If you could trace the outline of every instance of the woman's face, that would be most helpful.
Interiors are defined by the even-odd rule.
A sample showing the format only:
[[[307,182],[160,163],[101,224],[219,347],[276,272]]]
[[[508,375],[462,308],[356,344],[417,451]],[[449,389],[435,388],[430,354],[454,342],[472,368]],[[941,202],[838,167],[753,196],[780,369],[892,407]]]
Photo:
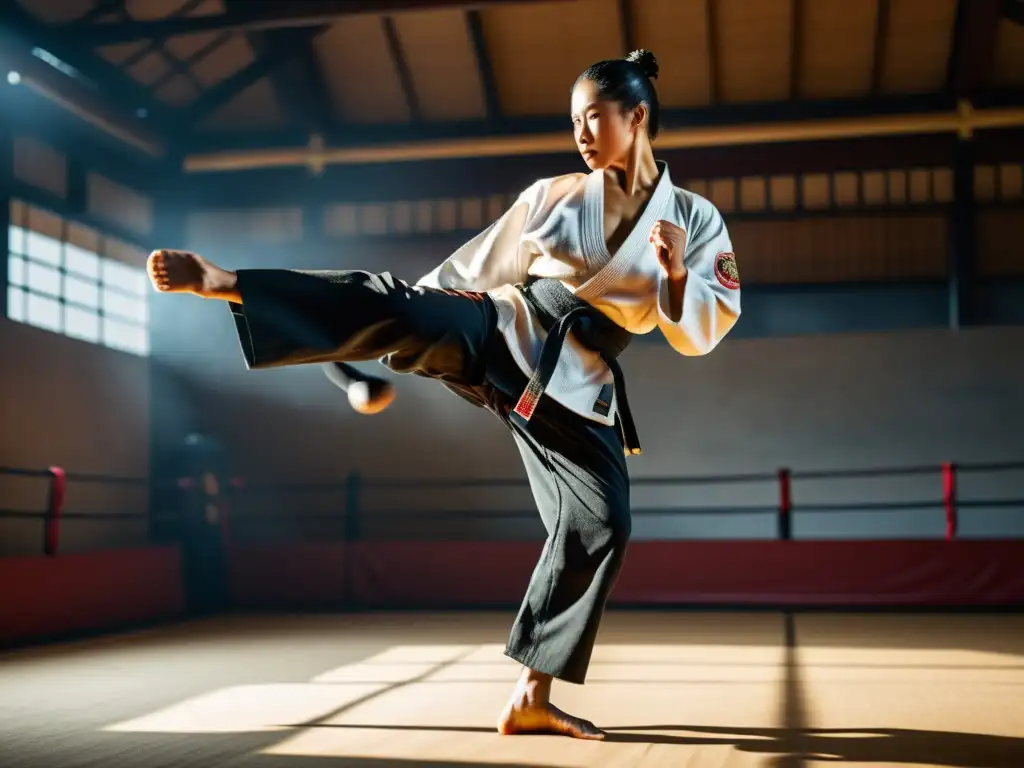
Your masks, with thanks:
[[[623,166],[635,139],[642,116],[643,105],[634,110],[624,110],[618,103],[602,100],[593,81],[585,79],[577,84],[572,93],[571,106],[571,116],[576,144],[583,159],[592,170],[601,170],[611,167]]]

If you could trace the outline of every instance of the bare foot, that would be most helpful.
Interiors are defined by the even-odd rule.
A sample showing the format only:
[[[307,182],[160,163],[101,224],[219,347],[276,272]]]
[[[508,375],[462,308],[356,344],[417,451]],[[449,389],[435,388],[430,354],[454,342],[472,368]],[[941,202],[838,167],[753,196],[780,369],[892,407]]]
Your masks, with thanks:
[[[369,378],[363,381],[357,381],[350,385],[347,392],[348,399],[353,409],[362,414],[370,415],[379,413],[387,408],[393,401],[396,395],[394,387],[391,383],[385,380],[376,378]]]
[[[207,261],[197,254],[185,251],[165,250],[158,250],[151,253],[147,262],[147,272],[156,290],[166,293],[183,293],[197,295],[204,298],[240,301],[237,291],[237,280],[235,274],[222,269]]]
[[[498,730],[501,735],[532,734],[547,734],[562,735],[585,740],[603,740],[606,734],[590,722],[568,714],[547,702],[530,702],[528,696],[524,694],[509,703],[499,719]]]

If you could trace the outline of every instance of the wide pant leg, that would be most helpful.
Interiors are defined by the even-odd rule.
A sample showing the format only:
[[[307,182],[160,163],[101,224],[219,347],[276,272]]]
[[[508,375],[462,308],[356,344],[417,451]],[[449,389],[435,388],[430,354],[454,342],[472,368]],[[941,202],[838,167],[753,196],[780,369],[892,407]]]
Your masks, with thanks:
[[[623,563],[631,531],[629,480],[621,436],[615,427],[602,425],[568,411],[549,398],[543,398],[526,429],[507,418],[507,410],[500,413],[512,431],[520,451],[538,510],[548,535],[508,640],[505,654],[531,668],[568,682],[584,683],[606,603]],[[491,354],[487,379],[506,393],[520,393],[527,379],[515,367],[505,349]]]
[[[396,372],[436,378],[461,387],[482,383],[486,354],[495,331],[496,309],[485,295],[415,287],[386,273],[379,274],[362,271],[306,271],[275,269],[238,270],[237,275],[242,304],[230,304],[246,365],[252,370],[300,364],[378,360]]]
[[[584,682],[606,601],[622,565],[630,533],[629,486],[622,443],[618,430],[575,415],[548,398],[543,398],[526,429],[507,418],[527,380],[496,332],[496,308],[485,295],[417,288],[386,274],[352,271],[239,270],[237,274],[242,303],[231,305],[245,361],[250,368],[266,368],[307,363],[354,362],[377,359],[395,371],[439,379],[457,394],[496,413],[514,433],[548,537],[507,643],[507,655],[534,669],[575,684]]]

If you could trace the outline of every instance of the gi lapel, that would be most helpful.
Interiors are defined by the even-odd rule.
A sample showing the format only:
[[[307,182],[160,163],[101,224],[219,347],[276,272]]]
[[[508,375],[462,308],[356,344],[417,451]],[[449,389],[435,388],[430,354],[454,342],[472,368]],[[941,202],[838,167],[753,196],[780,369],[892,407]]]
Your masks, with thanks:
[[[660,178],[647,204],[632,230],[614,255],[609,254],[604,236],[604,180],[602,171],[593,171],[586,183],[582,228],[583,245],[589,262],[604,264],[596,273],[576,290],[576,295],[582,298],[602,296],[607,287],[622,277],[634,261],[640,257],[650,245],[648,235],[655,222],[661,218],[671,198],[673,188],[667,164],[663,161],[656,161],[660,171]]]

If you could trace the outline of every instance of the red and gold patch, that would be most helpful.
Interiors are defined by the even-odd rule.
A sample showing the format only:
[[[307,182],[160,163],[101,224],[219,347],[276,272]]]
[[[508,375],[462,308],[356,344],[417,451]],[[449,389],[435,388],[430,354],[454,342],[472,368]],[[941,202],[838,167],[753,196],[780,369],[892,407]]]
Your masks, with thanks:
[[[715,259],[715,274],[720,283],[727,288],[732,289],[738,289],[740,286],[740,278],[738,268],[734,254],[730,252],[719,252]]]

